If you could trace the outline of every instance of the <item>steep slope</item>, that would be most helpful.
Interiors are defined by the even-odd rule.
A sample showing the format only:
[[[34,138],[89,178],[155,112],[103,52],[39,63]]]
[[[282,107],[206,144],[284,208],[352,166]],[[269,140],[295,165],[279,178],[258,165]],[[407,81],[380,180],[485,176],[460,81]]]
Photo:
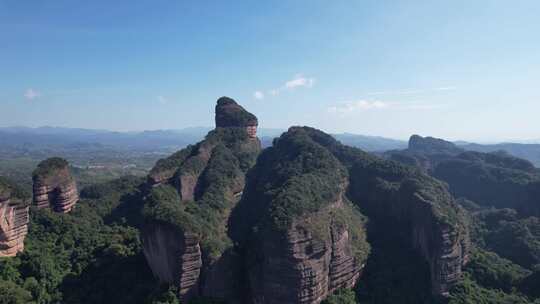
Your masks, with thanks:
[[[460,280],[463,265],[467,264],[469,248],[469,235],[463,210],[458,206],[443,184],[417,171],[390,161],[383,160],[355,148],[344,146],[327,134],[307,127],[293,127],[274,142],[274,146],[264,151],[259,158],[257,164],[248,176],[248,183],[243,197],[235,211],[231,224],[234,239],[246,252],[251,293],[255,303],[317,303],[337,287],[349,287],[354,285],[358,264],[363,264],[367,255],[363,218],[349,202],[359,207],[362,212],[369,216],[370,222],[391,225],[391,229],[403,233],[408,245],[428,264],[433,295],[448,295],[450,288]],[[339,268],[342,278],[337,285],[327,274],[333,272],[331,258],[334,254],[333,248],[342,248],[348,258],[354,257],[356,261]],[[340,245],[333,244],[335,225],[343,228],[336,230],[349,237],[341,239]]]
[[[433,295],[447,295],[451,287],[459,280],[462,266],[468,262],[469,239],[466,221],[463,211],[456,203],[443,184],[415,170],[411,170],[394,162],[387,161],[368,154],[358,149],[345,146],[334,140],[329,136],[317,130],[304,128],[304,132],[308,132],[313,139],[326,147],[342,162],[349,171],[350,183],[348,194],[352,201],[358,203],[362,210],[371,220],[392,223],[395,229],[399,229],[407,232],[409,244],[422,256],[429,265],[432,289]]]
[[[408,149],[400,151],[391,151],[385,154],[388,158],[421,168],[433,176],[449,184],[451,193],[457,197],[464,197],[483,206],[493,206],[499,208],[514,208],[523,215],[531,215],[536,216],[540,215],[540,171],[529,161],[514,157],[502,151],[487,153],[465,151],[449,142],[440,139],[424,138],[412,135]]]
[[[0,257],[5,257],[14,256],[18,253],[24,251],[24,240],[28,232],[29,212],[29,206],[27,199],[20,190],[15,187],[8,181],[0,177]]]
[[[146,222],[142,235],[145,255],[154,275],[162,281],[177,286],[182,300],[198,295],[228,299],[235,298],[237,260],[232,248],[232,243],[227,234],[227,222],[230,211],[237,202],[244,187],[245,173],[253,165],[261,147],[256,134],[257,118],[229,98],[223,97],[218,100],[216,108],[216,129],[210,132],[203,141],[180,151],[165,159],[159,161],[150,173],[148,179],[148,189],[144,211]]]
[[[522,216],[540,216],[540,175],[531,163],[525,160],[519,159],[500,152],[493,153],[467,152],[461,154],[454,158],[441,163],[433,172],[433,176],[448,183],[453,194],[459,197],[464,197],[484,206],[493,206],[499,208],[515,208]]]
[[[56,212],[67,213],[73,209],[79,198],[76,182],[71,175],[68,162],[61,158],[50,158],[41,162],[33,173],[33,203],[39,208],[50,208]]]
[[[319,303],[337,289],[354,287],[369,252],[369,246],[365,239],[364,224],[366,220],[344,195],[348,185],[347,171],[331,153],[304,133],[289,131],[274,142],[274,146],[267,149],[260,156],[255,167],[248,176],[249,181],[242,199],[231,218],[231,229],[233,237],[243,250],[247,261],[246,269],[250,290],[250,300],[254,303]]]
[[[408,148],[403,150],[394,150],[383,153],[389,159],[420,168],[427,173],[431,173],[438,164],[465,151],[452,143],[441,139],[430,137],[422,137],[418,135],[412,135],[409,141]]]

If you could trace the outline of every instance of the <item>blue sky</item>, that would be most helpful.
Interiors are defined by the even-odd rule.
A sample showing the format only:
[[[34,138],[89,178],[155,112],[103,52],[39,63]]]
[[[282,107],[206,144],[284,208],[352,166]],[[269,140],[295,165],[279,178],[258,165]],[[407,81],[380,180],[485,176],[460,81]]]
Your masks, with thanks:
[[[226,95],[234,98],[258,116],[262,127],[286,128],[292,125],[309,125],[331,132],[345,132],[403,138],[415,133],[454,139],[477,140],[538,139],[540,133],[540,1],[294,1],[63,1],[0,0],[0,126],[59,126],[123,130],[168,129],[213,125],[213,106],[218,97]]]

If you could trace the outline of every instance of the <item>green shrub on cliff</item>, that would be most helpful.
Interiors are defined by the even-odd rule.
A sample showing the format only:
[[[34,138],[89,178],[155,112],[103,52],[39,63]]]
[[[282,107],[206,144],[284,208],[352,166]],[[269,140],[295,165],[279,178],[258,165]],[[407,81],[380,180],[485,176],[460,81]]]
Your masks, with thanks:
[[[485,287],[502,290],[506,292],[510,292],[526,277],[531,273],[531,272],[510,261],[500,257],[495,253],[482,250],[474,250],[471,255],[470,259],[471,259],[466,268],[466,270],[476,282]]]
[[[185,160],[195,151],[195,146],[190,145],[185,148],[177,152],[166,158],[158,160],[155,166],[151,170],[149,174],[152,176],[157,175],[165,171],[171,170],[175,170],[182,165]]]
[[[34,169],[33,176],[35,178],[43,178],[58,170],[65,168],[69,166],[69,164],[65,159],[58,157],[54,157],[45,160],[41,162],[35,170]]]
[[[202,226],[200,222],[196,221],[198,218],[192,215],[200,213],[198,206],[192,203],[181,202],[180,197],[177,191],[173,186],[167,185],[161,185],[152,189],[150,193],[146,198],[146,202],[143,211],[143,216],[148,220],[157,221],[170,224],[182,230],[182,231],[186,230],[199,235],[202,231]]]
[[[356,295],[354,291],[350,289],[340,289],[337,291],[332,295],[331,295],[323,301],[322,300],[321,304],[354,304],[358,303],[356,299]]]
[[[249,181],[239,206],[233,215],[233,234],[238,241],[242,240],[257,226],[265,225],[280,230],[287,229],[294,219],[319,210],[336,201],[344,190],[346,173],[343,167],[326,149],[315,142],[299,128],[298,132],[289,132],[274,140],[274,146],[264,150],[259,157],[256,165],[250,172],[248,176]]]
[[[29,192],[22,188],[17,185],[10,180],[1,176],[0,177],[0,196],[10,194],[11,197],[25,201],[29,200],[31,198],[31,194]]]
[[[176,188],[171,185],[161,185],[152,189],[146,199],[144,210],[144,216],[148,222],[155,221],[171,224],[183,232],[197,234],[201,239],[201,243],[205,256],[212,258],[218,257],[227,248],[232,245],[225,229],[224,221],[226,221],[227,212],[234,204],[237,199],[233,195],[233,190],[240,191],[244,174],[238,152],[246,152],[252,158],[251,154],[256,154],[258,150],[254,150],[248,153],[239,146],[232,143],[239,130],[233,129],[224,129],[212,132],[208,135],[204,145],[213,146],[210,159],[206,165],[197,169],[201,171],[198,182],[195,195],[195,201],[182,201]],[[190,172],[194,168],[188,159],[179,169],[183,172]]]
[[[448,304],[538,304],[540,301],[533,301],[520,294],[510,293],[505,293],[502,291],[495,289],[484,288],[471,279],[470,276],[466,275],[463,280],[458,283],[451,291],[451,292]]]
[[[535,265],[540,263],[540,219],[536,217],[520,218],[519,214],[514,210],[510,209],[485,209],[474,214],[474,218],[473,235],[475,240],[481,247],[494,252],[500,256],[509,260],[526,268],[530,268]]]
[[[32,297],[31,293],[23,288],[12,282],[8,281],[4,281],[0,280],[0,304],[31,304],[37,302],[32,301]]]

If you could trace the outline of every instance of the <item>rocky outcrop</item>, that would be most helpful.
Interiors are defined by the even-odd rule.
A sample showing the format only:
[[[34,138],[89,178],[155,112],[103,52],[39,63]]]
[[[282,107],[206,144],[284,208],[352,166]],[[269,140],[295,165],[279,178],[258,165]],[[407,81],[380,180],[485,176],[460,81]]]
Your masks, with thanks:
[[[236,103],[233,99],[226,97],[221,97],[217,102],[215,113],[216,113],[215,118],[216,128],[223,128],[236,127],[245,128],[249,137],[255,139],[257,135],[257,131],[258,121],[256,117],[252,114],[248,112],[242,107]]]
[[[449,193],[444,184],[423,174],[382,161],[371,160],[371,162],[355,161],[351,169],[351,179],[350,196],[362,203],[362,208],[372,220],[378,220],[393,224],[395,228],[405,232],[408,237],[408,242],[424,259],[429,265],[432,291],[434,295],[446,296],[453,285],[457,283],[461,276],[462,268],[467,262],[470,244],[465,215]]]
[[[8,185],[0,181],[0,257],[11,257],[24,250],[24,240],[28,232],[29,212],[28,203],[16,197],[12,196],[11,190]]]
[[[144,253],[151,269],[155,276],[162,281],[167,282],[179,287],[179,292],[182,297],[187,298],[198,295],[199,291],[198,286],[202,263],[201,249],[199,245],[199,239],[197,235],[185,233],[166,223],[156,224],[152,225],[147,225],[142,234],[142,240],[144,244]]]
[[[386,152],[385,155],[389,159],[400,162],[404,164],[420,168],[423,172],[431,174],[438,164],[464,152],[464,150],[460,148],[453,143],[441,139],[430,137],[422,137],[418,135],[413,135],[410,137],[408,149],[402,150],[395,150]]]
[[[34,172],[33,177],[33,203],[39,208],[51,208],[53,211],[61,213],[68,213],[74,208],[79,198],[76,182],[71,175],[68,162],[60,158],[50,158],[40,163]]]
[[[329,136],[317,130],[306,128],[292,128],[288,132],[302,132],[326,148],[348,169],[350,185],[348,191],[348,196],[351,201],[356,202],[361,209],[372,221],[386,223],[382,226],[392,225],[393,229],[404,232],[408,239],[409,245],[417,251],[430,266],[430,272],[432,291],[434,295],[447,295],[451,287],[456,284],[461,276],[462,268],[468,261],[470,242],[464,211],[457,205],[444,184],[416,170],[388,161],[381,159],[355,148],[344,146]]]
[[[244,252],[249,285],[250,301],[257,304],[290,303],[319,303],[337,289],[353,287],[356,283],[369,252],[369,246],[365,240],[364,218],[345,197],[345,190],[348,184],[344,167],[328,151],[301,132],[289,132],[280,137],[271,148],[265,150],[260,156],[256,165],[250,173],[244,194],[231,219],[231,234]]]
[[[446,141],[442,139],[431,137],[422,137],[418,135],[412,135],[409,140],[409,145],[408,149],[412,151],[425,153],[432,154],[438,153],[453,154],[458,154],[465,151],[454,144],[454,143]]]
[[[216,108],[216,129],[210,132],[203,141],[180,151],[165,159],[159,161],[149,174],[145,208],[146,223],[142,233],[143,247],[146,259],[155,276],[161,281],[177,286],[182,300],[187,302],[192,296],[200,295],[229,300],[236,296],[233,284],[239,280],[230,265],[238,262],[227,234],[227,223],[230,212],[238,200],[244,186],[244,175],[253,164],[261,148],[260,142],[256,137],[257,118],[229,98],[223,97],[218,100]]]
[[[323,227],[313,227],[313,222],[319,222],[331,210],[325,209],[316,213],[292,222],[291,227],[284,233],[270,233],[261,239],[261,243],[252,254],[252,259],[259,261],[250,267],[249,272],[253,302],[262,304],[293,303],[319,303],[336,290],[342,288],[351,288],[355,285],[363,267],[363,261],[353,255],[348,228],[329,222]],[[330,208],[344,208],[337,204]],[[357,224],[362,226],[362,221]]]
[[[466,151],[449,142],[435,138],[412,135],[408,149],[385,152],[386,157],[404,164],[419,168],[424,172],[438,179],[448,183],[450,192],[458,198],[465,198],[483,206],[501,208],[514,208],[523,216],[535,216],[540,215],[540,209],[537,195],[540,191],[540,174],[531,162],[510,155],[503,151],[484,153],[480,152]]]

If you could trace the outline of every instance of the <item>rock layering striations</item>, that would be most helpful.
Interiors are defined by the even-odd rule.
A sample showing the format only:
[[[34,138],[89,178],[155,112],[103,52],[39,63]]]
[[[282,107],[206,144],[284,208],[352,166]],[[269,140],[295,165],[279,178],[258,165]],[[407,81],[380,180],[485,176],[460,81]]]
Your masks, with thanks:
[[[381,159],[355,148],[344,146],[328,135],[312,128],[290,128],[289,133],[304,133],[330,151],[347,169],[349,176],[348,196],[351,201],[355,202],[366,215],[373,221],[384,222],[406,233],[410,246],[416,250],[430,266],[430,272],[432,291],[434,295],[447,295],[451,287],[457,283],[461,276],[462,268],[468,261],[470,242],[464,211],[457,205],[444,184],[416,170],[388,161]]]
[[[339,145],[334,143],[329,145],[334,154],[349,168],[350,182],[349,194],[352,199],[361,202],[361,208],[373,221],[380,221],[399,229],[407,235],[410,246],[429,264],[432,291],[434,295],[448,296],[450,289],[461,279],[462,267],[468,262],[470,247],[470,242],[468,228],[464,212],[448,191],[445,184],[422,173],[415,169],[374,157],[356,149]]]
[[[264,151],[259,158],[257,164],[248,176],[248,182],[243,197],[231,219],[232,235],[243,248],[245,259],[250,292],[250,302],[272,304],[319,303],[336,290],[340,288],[350,288],[356,284],[369,251],[369,246],[365,240],[364,218],[345,197],[347,182],[345,168],[329,152],[302,133],[289,132],[281,136],[272,147]]]
[[[24,240],[28,232],[29,212],[29,208],[27,203],[20,199],[12,196],[11,191],[7,186],[0,182],[0,257],[11,257],[24,250]]]
[[[151,268],[155,276],[164,282],[173,283],[179,288],[179,292],[185,299],[198,294],[198,289],[193,287],[198,285],[202,264],[201,250],[198,236],[193,234],[183,233],[165,223],[146,225],[142,234],[142,240],[144,244],[144,253]]]
[[[216,129],[210,132],[202,142],[184,149],[157,163],[148,176],[148,193],[145,199],[145,226],[142,232],[144,254],[154,274],[161,281],[178,286],[181,299],[185,301],[194,296],[201,295],[230,300],[236,298],[234,284],[239,278],[233,274],[237,260],[232,247],[232,242],[227,235],[227,223],[230,212],[238,200],[244,186],[246,171],[253,165],[261,147],[260,141],[256,136],[257,118],[229,98],[223,97],[218,100],[216,108]]]
[[[251,259],[260,260],[257,264],[250,266],[249,280],[251,284],[253,301],[255,303],[267,304],[280,303],[319,303],[336,290],[342,288],[352,288],[356,283],[360,275],[363,265],[363,260],[354,256],[351,247],[351,241],[348,230],[344,227],[332,223],[325,227],[320,227],[325,235],[321,238],[314,235],[320,232],[310,226],[311,222],[316,222],[330,210],[324,209],[319,212],[309,215],[302,219],[293,221],[290,228],[283,234],[268,233],[251,255]],[[343,208],[337,202],[331,208]]]
[[[178,287],[182,301],[200,295],[236,303],[275,304],[318,304],[337,289],[354,287],[360,277],[371,248],[366,240],[365,213],[372,221],[388,225],[404,234],[409,245],[428,264],[433,295],[445,295],[460,279],[463,265],[467,263],[470,244],[465,217],[444,184],[412,168],[368,154],[358,149],[344,146],[325,133],[306,127],[293,127],[259,155],[260,143],[246,128],[256,126],[256,118],[228,98],[221,98],[216,108],[216,129],[208,134],[205,140],[159,161],[149,175],[144,211],[145,225],[142,234],[144,253],[155,276]]]
[[[76,182],[71,175],[68,162],[60,158],[50,158],[40,163],[34,172],[33,177],[33,203],[39,208],[51,208],[53,211],[61,213],[68,213],[74,208],[79,198]]]

